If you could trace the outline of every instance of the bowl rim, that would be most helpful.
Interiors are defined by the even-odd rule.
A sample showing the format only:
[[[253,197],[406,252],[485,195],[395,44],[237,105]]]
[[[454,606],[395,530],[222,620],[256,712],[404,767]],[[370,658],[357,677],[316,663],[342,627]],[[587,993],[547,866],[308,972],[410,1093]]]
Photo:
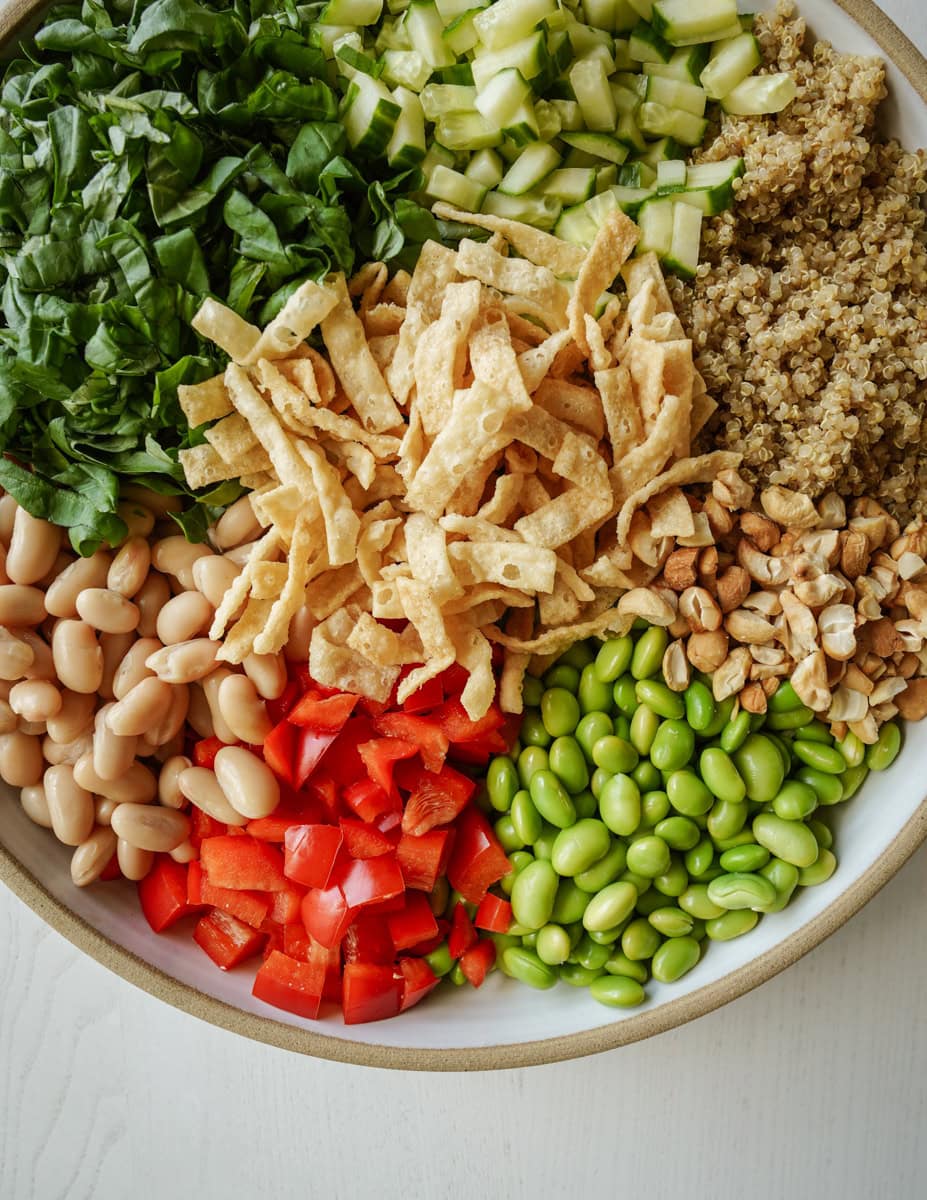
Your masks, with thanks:
[[[593,1029],[527,1042],[468,1048],[418,1048],[352,1041],[242,1010],[169,975],[105,935],[57,899],[0,843],[0,881],[60,935],[118,976],[172,1006],[223,1029],[275,1047],[326,1060],[378,1068],[423,1071],[473,1071],[520,1068],[583,1057],[627,1045],[687,1023],[717,1009],[779,974],[831,935],[873,898],[927,839],[927,796],[877,860],[831,905],[766,953],[698,990],[641,1013]],[[830,0],[872,38],[927,106],[927,59],[873,0]],[[0,50],[49,5],[47,0],[0,0]]]

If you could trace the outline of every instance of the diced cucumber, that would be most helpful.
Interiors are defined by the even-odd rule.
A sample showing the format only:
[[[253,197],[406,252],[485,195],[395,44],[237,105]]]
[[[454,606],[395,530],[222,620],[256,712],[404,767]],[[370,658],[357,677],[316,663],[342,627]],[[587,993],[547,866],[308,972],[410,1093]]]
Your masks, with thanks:
[[[614,79],[609,82],[609,87],[618,113],[634,115],[639,107],[642,99],[638,91],[627,88],[619,84]]]
[[[650,25],[642,21],[637,24],[631,31],[629,39],[629,53],[632,60],[642,63],[650,62],[665,63],[669,61],[673,53],[673,47],[666,40],[659,36]]]
[[[656,182],[656,172],[646,163],[639,161],[627,162],[619,169],[616,182],[622,187],[649,188]]]
[[[496,2],[482,11],[476,18],[474,23],[482,44],[490,51],[502,49],[513,44],[527,35],[546,17],[556,10],[555,0],[496,0]]]
[[[585,202],[584,209],[587,215],[592,221],[597,229],[601,226],[608,216],[617,211],[622,211],[617,198],[614,193],[614,189],[610,189],[594,196]]]
[[[503,136],[503,140],[495,149],[502,159],[504,163],[510,165],[515,162],[521,153],[523,144],[530,144],[530,141],[537,140],[536,138],[528,139],[520,144],[507,136]]]
[[[733,115],[761,115],[778,113],[788,106],[794,99],[797,93],[797,87],[793,76],[787,72],[747,77],[721,100],[722,109]]]
[[[578,22],[574,18],[566,27],[567,35],[575,57],[584,57],[594,51],[605,51],[611,61],[612,49],[614,40],[610,34],[598,28]]]
[[[319,47],[326,59],[332,60],[335,56],[335,45],[345,37],[357,33],[353,28],[345,26],[315,24],[312,28],[309,37],[310,44]]]
[[[701,72],[708,61],[710,48],[706,43],[678,48],[667,63],[644,63],[643,68],[644,75],[656,75],[679,80],[684,83],[699,84]]]
[[[457,57],[463,56],[475,48],[479,43],[479,36],[474,25],[474,19],[487,4],[478,4],[467,10],[449,24],[442,34],[442,39],[451,54]]]
[[[411,50],[407,51],[391,49],[384,52],[381,60],[384,64],[383,79],[393,86],[401,86],[415,92],[420,92],[430,78],[432,69],[417,51]]]
[[[421,168],[426,179],[438,165],[452,169],[456,168],[458,160],[456,155],[436,141],[432,141],[421,164]]]
[[[686,204],[678,203],[673,206],[673,221],[671,242],[669,252],[664,258],[665,266],[682,277],[693,278],[698,267],[702,213]]]
[[[563,132],[560,139],[569,145],[596,157],[619,165],[624,162],[628,154],[628,149],[611,135],[605,133],[587,132]]]
[[[477,51],[472,64],[475,83],[479,91],[483,91],[489,82],[499,73],[508,68],[517,69],[526,80],[530,81],[538,77],[547,69],[550,59],[545,35],[542,30],[536,32],[498,51]]]
[[[476,110],[444,113],[435,123],[435,136],[441,144],[454,151],[465,150],[475,151],[484,148],[498,146],[502,139],[502,132],[489,123]]]
[[[603,165],[602,160],[593,155],[583,150],[572,147],[568,147],[564,162],[565,168],[586,168],[591,167],[597,169]]]
[[[469,62],[465,61],[446,67],[436,68],[432,77],[433,82],[450,85],[473,86],[472,68]]]
[[[763,61],[757,40],[752,33],[742,33],[737,36],[719,43],[714,48],[709,62],[701,73],[700,80],[707,95],[714,100],[727,95],[756,69]]]
[[[393,91],[393,96],[400,109],[387,150],[387,160],[391,166],[401,169],[415,166],[423,161],[426,153],[424,118],[421,103],[417,94],[403,87],[398,87]]]
[[[329,0],[318,18],[319,23],[326,25],[363,26],[376,24],[382,14],[383,0]]]
[[[519,196],[537,187],[560,163],[560,156],[548,143],[538,142],[526,147],[516,161],[507,171],[497,190],[508,195]]]
[[[611,33],[617,32],[616,26],[617,0],[583,0],[583,10],[586,22],[593,27]]]
[[[400,15],[405,12],[409,5],[410,0],[386,0],[386,5],[388,12],[392,15]],[[401,49],[406,47],[397,47]]]
[[[507,196],[496,191],[491,191],[486,195],[481,211],[493,215],[523,222],[545,230],[551,230],[558,220],[561,210],[561,205],[551,197],[530,193],[517,197]]]
[[[421,91],[421,104],[426,119],[435,122],[447,113],[471,111],[475,108],[476,88],[466,86],[430,83]]]
[[[535,117],[538,125],[540,141],[548,142],[558,137],[563,127],[560,115],[553,103],[543,100],[537,100],[534,104]]]
[[[584,204],[580,204],[564,209],[554,228],[554,232],[556,236],[571,243],[583,246],[590,246],[595,238],[598,227],[587,212]]]
[[[635,160],[648,164],[655,172],[659,162],[668,159],[684,157],[684,151],[680,144],[672,137],[665,137],[657,141],[650,143],[643,153],[639,153],[634,156]]]
[[[341,109],[342,120],[350,145],[355,149],[372,155],[381,154],[386,150],[401,110],[389,91],[381,82],[359,72],[350,84]]]
[[[574,57],[568,36],[565,32],[558,31],[548,35],[548,45],[549,61],[545,71],[534,80],[532,85],[536,92],[553,86],[570,66]],[[609,51],[603,51],[606,55]]]
[[[734,201],[734,181],[744,174],[744,162],[742,158],[730,158],[725,160],[691,165],[687,171],[685,189],[677,194],[675,198],[697,208],[706,215],[714,215],[731,207]]]
[[[443,39],[444,23],[433,0],[412,0],[403,20],[404,26],[409,36],[411,44],[433,68],[452,65],[455,61],[455,55]]]
[[[485,186],[457,171],[438,164],[427,178],[425,191],[430,198],[447,202],[464,211],[473,212],[479,211],[487,192]]]
[[[680,160],[665,160],[659,163],[657,169],[657,191],[661,194],[680,191],[686,187],[687,169],[685,161]]]
[[[381,25],[374,44],[375,51],[382,56],[386,50],[411,50],[407,33],[401,22],[385,19]]]
[[[631,187],[618,185],[610,189],[610,193],[616,200],[622,211],[632,218],[636,220],[641,207],[648,201],[653,194],[651,189],[647,187]]]
[[[751,32],[754,30],[755,20],[755,13],[739,13],[739,23],[743,32]]]
[[[445,25],[448,25],[458,17],[472,7],[473,0],[434,0],[440,16]]]
[[[336,59],[338,72],[350,80],[359,72],[370,76],[375,79],[379,79],[383,73],[384,67],[382,62],[374,59],[351,44],[343,41],[341,45],[336,45]]]
[[[636,219],[642,232],[636,248],[636,253],[641,254],[652,251],[662,258],[669,253],[672,242],[674,220],[673,215],[675,206],[670,198],[654,198],[643,204]]]
[[[612,78],[611,83],[621,86],[636,93],[641,101],[645,96],[647,84],[647,75],[630,71],[622,71],[616,73]],[[645,64],[645,71],[651,64]]]
[[[638,125],[637,119],[629,114],[621,114],[615,132],[615,138],[633,152],[642,152],[646,151],[647,144]]]
[[[736,0],[676,0],[656,0],[653,7],[652,22],[657,33],[676,45],[697,42],[710,42],[729,35],[727,31],[735,26],[739,29],[739,23]]]
[[[704,116],[707,99],[704,89],[698,86],[672,79],[652,75],[648,77],[646,100],[688,112],[700,117]]]
[[[595,173],[595,186],[594,190],[596,194],[606,191],[617,184],[619,168],[616,164],[610,163],[597,169]]]
[[[614,42],[613,55],[616,71],[630,71],[635,61],[631,57],[630,52],[629,39],[624,39],[616,38]]]
[[[525,101],[513,115],[503,128],[504,135],[518,146],[523,146],[540,139],[540,132],[533,105],[530,101]]]
[[[651,22],[654,0],[629,0],[630,6],[637,14],[640,19],[647,22]]]
[[[575,100],[566,100],[556,99],[549,102],[559,115],[562,131],[575,131],[584,129],[581,108]]]
[[[604,131],[614,129],[617,119],[617,111],[608,82],[606,71],[600,59],[581,59],[576,62],[570,72],[570,82],[580,106],[586,126],[593,131]]]
[[[708,122],[694,114],[648,101],[641,105],[639,120],[641,130],[653,136],[672,136],[678,141],[688,146],[698,146],[703,142]]]
[[[569,68],[573,59],[592,60],[596,59],[600,61],[604,69],[606,76],[612,75],[616,69],[614,58],[611,51],[611,40],[609,46],[595,45],[581,55],[571,56],[564,65],[564,69]]]
[[[635,25],[642,15],[632,0],[615,0],[615,11],[613,27],[613,32],[620,34],[629,32]]]
[[[527,82],[518,70],[513,67],[501,71],[477,91],[475,106],[488,122],[499,128],[504,127],[514,116],[530,97],[531,89]]]
[[[485,148],[474,153],[466,167],[464,174],[489,189],[496,187],[503,177],[504,173],[504,168],[502,160],[496,149]]]

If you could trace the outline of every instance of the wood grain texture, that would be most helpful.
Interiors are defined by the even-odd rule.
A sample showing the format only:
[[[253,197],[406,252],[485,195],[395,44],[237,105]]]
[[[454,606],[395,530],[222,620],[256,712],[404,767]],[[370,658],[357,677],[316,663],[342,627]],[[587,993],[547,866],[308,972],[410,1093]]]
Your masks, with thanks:
[[[575,1193],[585,1200],[727,1200],[748,1193],[760,1200],[898,1200],[922,1194],[927,1161],[927,847],[855,919],[795,967],[724,1009],[661,1037],[587,1060],[498,1074],[444,1076],[389,1073],[309,1060],[237,1038],[160,1004],[81,955],[6,891],[0,891],[0,1200],[359,1200],[558,1199]],[[883,0],[883,6],[910,38],[927,50],[927,17],[922,0]]]

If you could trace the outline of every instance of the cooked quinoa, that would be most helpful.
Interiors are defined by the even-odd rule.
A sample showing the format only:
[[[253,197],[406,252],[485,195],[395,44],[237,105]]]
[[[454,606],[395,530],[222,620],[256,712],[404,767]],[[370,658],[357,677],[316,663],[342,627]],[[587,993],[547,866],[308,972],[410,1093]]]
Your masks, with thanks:
[[[882,61],[839,53],[824,41],[806,48],[805,25],[790,2],[781,0],[775,12],[757,17],[757,32],[769,69],[793,71],[799,94],[791,106],[775,118],[724,118],[719,135],[701,157],[714,160],[743,154],[747,168],[734,209],[704,224],[702,264],[694,283],[672,282],[673,301],[695,344],[697,364],[720,407],[703,435],[704,443],[743,451],[747,473],[764,483],[787,485],[817,495],[834,488],[844,495],[870,494],[885,503],[901,520],[927,511],[927,238],[922,200],[927,186],[927,155],[882,140],[875,128],[876,109],[886,94]]]

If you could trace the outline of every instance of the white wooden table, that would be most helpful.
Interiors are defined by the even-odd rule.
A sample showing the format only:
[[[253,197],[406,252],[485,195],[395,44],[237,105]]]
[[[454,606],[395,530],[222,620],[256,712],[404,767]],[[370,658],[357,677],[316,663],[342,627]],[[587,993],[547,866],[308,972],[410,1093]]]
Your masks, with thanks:
[[[250,1042],[185,1016],[126,984],[75,950],[5,890],[0,889],[0,1200],[335,1200],[558,1197],[723,1200],[747,1193],[765,1200],[900,1200],[925,1195],[927,1141],[927,847],[858,917],[790,971],[724,1009],[662,1037],[591,1059],[526,1070],[464,1076],[389,1073],[308,1060]],[[927,13],[922,0],[883,0],[884,7],[912,39],[927,50]]]

